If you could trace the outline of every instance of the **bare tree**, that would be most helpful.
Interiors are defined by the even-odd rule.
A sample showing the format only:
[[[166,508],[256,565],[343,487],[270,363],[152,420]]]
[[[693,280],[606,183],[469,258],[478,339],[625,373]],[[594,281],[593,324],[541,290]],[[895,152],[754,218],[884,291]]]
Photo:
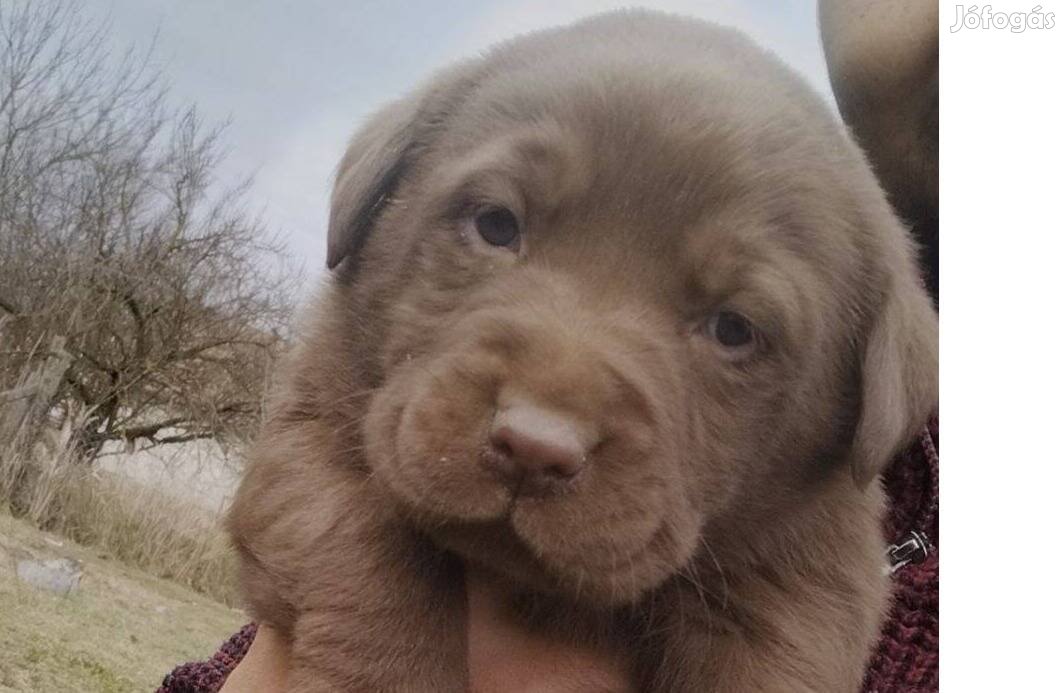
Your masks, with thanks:
[[[284,341],[295,275],[285,265],[283,250],[258,217],[249,213],[242,202],[248,183],[225,187],[213,178],[219,162],[221,128],[206,128],[194,107],[175,112],[167,108],[165,87],[144,53],[110,54],[108,26],[86,20],[77,3],[60,0],[0,0],[0,317],[0,390],[36,355],[33,347],[61,334],[74,358],[55,403],[56,412],[72,401],[91,412],[79,436],[86,458],[93,458],[107,441],[166,443],[240,434],[258,419],[262,390],[272,361]]]

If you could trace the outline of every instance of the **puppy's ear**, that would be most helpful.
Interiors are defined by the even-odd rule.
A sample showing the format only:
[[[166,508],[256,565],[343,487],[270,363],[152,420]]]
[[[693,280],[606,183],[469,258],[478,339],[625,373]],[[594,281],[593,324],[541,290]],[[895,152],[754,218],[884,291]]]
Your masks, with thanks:
[[[905,242],[889,252],[893,256],[886,266],[895,268],[888,278],[890,283],[875,317],[866,343],[861,372],[861,411],[853,443],[851,463],[854,480],[860,488],[865,488],[918,432],[938,404],[938,335],[937,316],[916,272],[911,250]]]
[[[334,270],[345,258],[356,258],[363,245],[380,211],[398,184],[404,172],[413,162],[420,148],[430,143],[436,131],[473,82],[475,71],[471,62],[442,73],[426,86],[409,96],[390,104],[375,114],[353,138],[339,166],[332,195],[327,244],[327,267]]]

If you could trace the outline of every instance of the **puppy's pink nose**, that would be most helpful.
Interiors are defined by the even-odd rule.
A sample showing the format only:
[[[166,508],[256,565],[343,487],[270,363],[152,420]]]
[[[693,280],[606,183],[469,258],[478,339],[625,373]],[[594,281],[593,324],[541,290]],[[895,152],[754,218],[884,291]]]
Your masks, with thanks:
[[[488,456],[489,466],[522,495],[540,495],[558,487],[576,476],[583,467],[588,447],[589,431],[571,418],[528,404],[520,403],[500,410],[495,417],[490,436],[491,449]]]

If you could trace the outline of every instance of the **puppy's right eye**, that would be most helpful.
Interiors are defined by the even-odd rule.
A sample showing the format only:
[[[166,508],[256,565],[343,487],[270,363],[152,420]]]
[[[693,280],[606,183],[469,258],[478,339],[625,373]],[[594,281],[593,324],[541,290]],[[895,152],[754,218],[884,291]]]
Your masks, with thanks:
[[[509,210],[503,207],[489,207],[479,211],[474,215],[473,222],[478,233],[486,242],[493,246],[516,249],[519,241],[519,225],[516,216]]]
[[[702,334],[708,337],[721,347],[732,358],[740,358],[748,356],[756,349],[758,341],[758,332],[750,320],[740,313],[729,310],[722,310],[714,312],[701,326]]]
[[[712,316],[709,327],[714,338],[725,347],[734,348],[744,347],[752,342],[754,337],[753,328],[748,319],[741,314],[730,311],[722,311]]]

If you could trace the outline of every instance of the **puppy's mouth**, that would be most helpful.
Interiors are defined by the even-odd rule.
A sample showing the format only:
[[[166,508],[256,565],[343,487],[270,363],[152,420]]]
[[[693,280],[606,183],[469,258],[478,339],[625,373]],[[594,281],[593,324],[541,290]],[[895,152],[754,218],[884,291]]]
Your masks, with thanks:
[[[683,526],[667,518],[666,490],[651,483],[641,486],[610,477],[604,468],[609,466],[597,455],[590,456],[584,467],[572,474],[551,472],[547,477],[500,472],[490,450],[437,449],[431,455],[411,455],[399,445],[400,435],[386,457],[393,463],[379,467],[378,477],[406,510],[411,520],[438,547],[528,588],[542,592],[563,594],[607,605],[630,602],[673,572],[667,566],[681,564],[689,555],[688,541],[670,528]],[[418,415],[406,404],[396,417],[410,424]],[[653,467],[644,459],[640,467]],[[608,445],[602,451],[604,456],[610,452]],[[451,440],[464,438],[452,433]]]
[[[463,479],[438,480],[426,485],[403,482],[390,489],[401,501],[413,523],[438,547],[526,588],[546,593],[562,594],[608,607],[630,603],[675,572],[692,555],[696,541],[694,527],[670,515],[664,489],[639,488],[634,496],[624,497],[618,487],[625,486],[619,481],[607,479],[592,465],[563,482],[522,479],[509,484],[500,482],[494,470],[483,466],[480,454],[448,455],[399,461],[396,467],[409,469],[431,465],[451,465],[470,474]]]

